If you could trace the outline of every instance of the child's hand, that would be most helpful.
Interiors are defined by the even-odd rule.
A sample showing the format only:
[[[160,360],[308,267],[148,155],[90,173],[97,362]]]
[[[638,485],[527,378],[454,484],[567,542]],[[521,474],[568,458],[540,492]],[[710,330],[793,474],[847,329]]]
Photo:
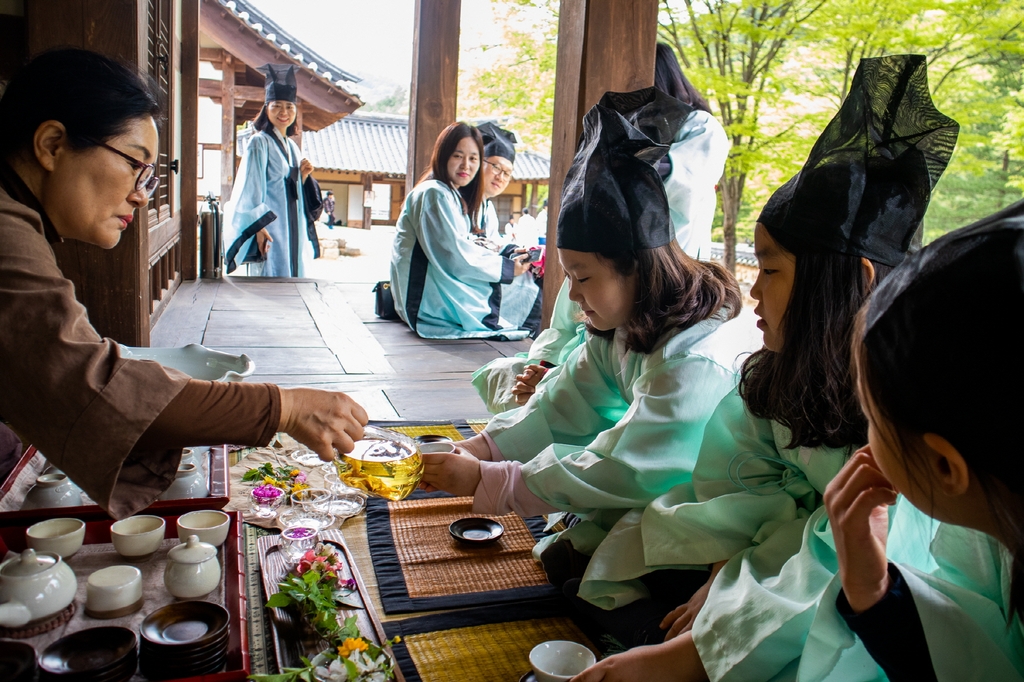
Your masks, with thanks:
[[[424,473],[420,484],[429,489],[436,489],[445,491],[458,496],[473,496],[481,479],[480,462],[476,457],[455,453],[424,453],[422,457],[424,462]]]
[[[570,680],[570,682],[675,682],[702,679],[706,680],[707,676],[689,634],[685,634],[669,642],[655,645],[635,647],[625,652],[605,658]]]
[[[664,638],[666,642],[683,633],[689,632],[707,599],[712,584],[719,571],[724,567],[727,561],[715,563],[708,581],[696,591],[690,600],[667,614],[660,624],[660,629],[669,629]]]
[[[839,566],[839,571],[846,597],[855,613],[861,613],[877,603],[889,589],[888,563],[886,553],[888,525],[888,506],[896,502],[897,493],[878,467],[868,446],[859,450],[829,484],[824,495],[824,502],[831,525]]]
[[[545,367],[538,365],[528,365],[522,374],[516,376],[516,383],[511,392],[519,405],[524,405],[535,392],[536,387],[547,371]]]
[[[487,461],[491,461],[491,454],[489,445],[483,435],[479,434],[470,438],[455,443],[458,452],[471,455],[479,460]]]

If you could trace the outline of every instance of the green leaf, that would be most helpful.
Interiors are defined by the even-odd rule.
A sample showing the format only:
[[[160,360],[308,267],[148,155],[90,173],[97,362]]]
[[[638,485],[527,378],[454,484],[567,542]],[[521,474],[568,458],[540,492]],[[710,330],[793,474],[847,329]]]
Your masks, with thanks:
[[[350,659],[346,658],[343,660],[348,676],[350,680],[357,680],[359,676],[359,671],[356,665]]]
[[[284,592],[279,592],[271,596],[266,605],[269,608],[279,608],[286,607],[294,603],[293,598]]]

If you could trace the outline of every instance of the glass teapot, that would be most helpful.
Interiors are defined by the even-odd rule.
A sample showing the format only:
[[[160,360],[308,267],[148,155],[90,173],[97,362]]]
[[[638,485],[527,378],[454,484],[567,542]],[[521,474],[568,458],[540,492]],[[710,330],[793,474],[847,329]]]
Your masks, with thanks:
[[[364,427],[364,438],[356,442],[353,452],[338,455],[334,462],[340,480],[348,486],[359,489],[376,496],[391,500],[402,500],[412,493],[418,485],[423,474],[423,463],[418,444],[412,439],[398,432],[370,426]]]

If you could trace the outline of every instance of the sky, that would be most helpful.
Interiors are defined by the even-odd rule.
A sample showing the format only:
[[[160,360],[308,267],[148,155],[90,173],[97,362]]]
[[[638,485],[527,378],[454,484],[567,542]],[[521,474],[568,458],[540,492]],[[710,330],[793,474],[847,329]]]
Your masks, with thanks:
[[[413,27],[415,7],[415,0],[247,0],[285,30],[340,68],[361,77],[363,81],[353,86],[352,90],[370,103],[391,95],[398,86],[408,91],[411,77]],[[488,57],[484,48],[501,41],[501,31],[494,18],[491,0],[462,0],[462,11],[460,47],[460,69],[473,69],[487,64]]]

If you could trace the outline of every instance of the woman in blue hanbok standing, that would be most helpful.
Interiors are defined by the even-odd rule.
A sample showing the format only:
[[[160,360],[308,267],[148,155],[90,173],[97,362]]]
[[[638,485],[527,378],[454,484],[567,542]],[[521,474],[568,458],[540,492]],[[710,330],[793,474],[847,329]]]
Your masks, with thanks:
[[[295,132],[296,108],[295,66],[268,64],[260,69],[267,75],[265,104],[253,124],[256,131],[250,138],[235,181],[231,198],[225,207],[226,218],[224,231],[225,271],[231,274],[239,265],[248,264],[248,275],[271,277],[304,277],[317,249],[316,233],[306,213],[311,208],[304,199],[303,187],[313,169],[312,163],[302,157],[299,148],[288,136]]]
[[[478,245],[471,240],[472,226],[477,224],[483,193],[479,169],[484,145],[478,130],[464,123],[453,123],[445,129],[435,143],[429,171],[407,197],[398,221],[391,262],[391,285],[397,314],[423,338],[503,338],[513,340],[526,338],[532,332],[523,326],[534,306],[538,288],[517,285],[519,278],[533,278],[526,255],[513,259]]]

